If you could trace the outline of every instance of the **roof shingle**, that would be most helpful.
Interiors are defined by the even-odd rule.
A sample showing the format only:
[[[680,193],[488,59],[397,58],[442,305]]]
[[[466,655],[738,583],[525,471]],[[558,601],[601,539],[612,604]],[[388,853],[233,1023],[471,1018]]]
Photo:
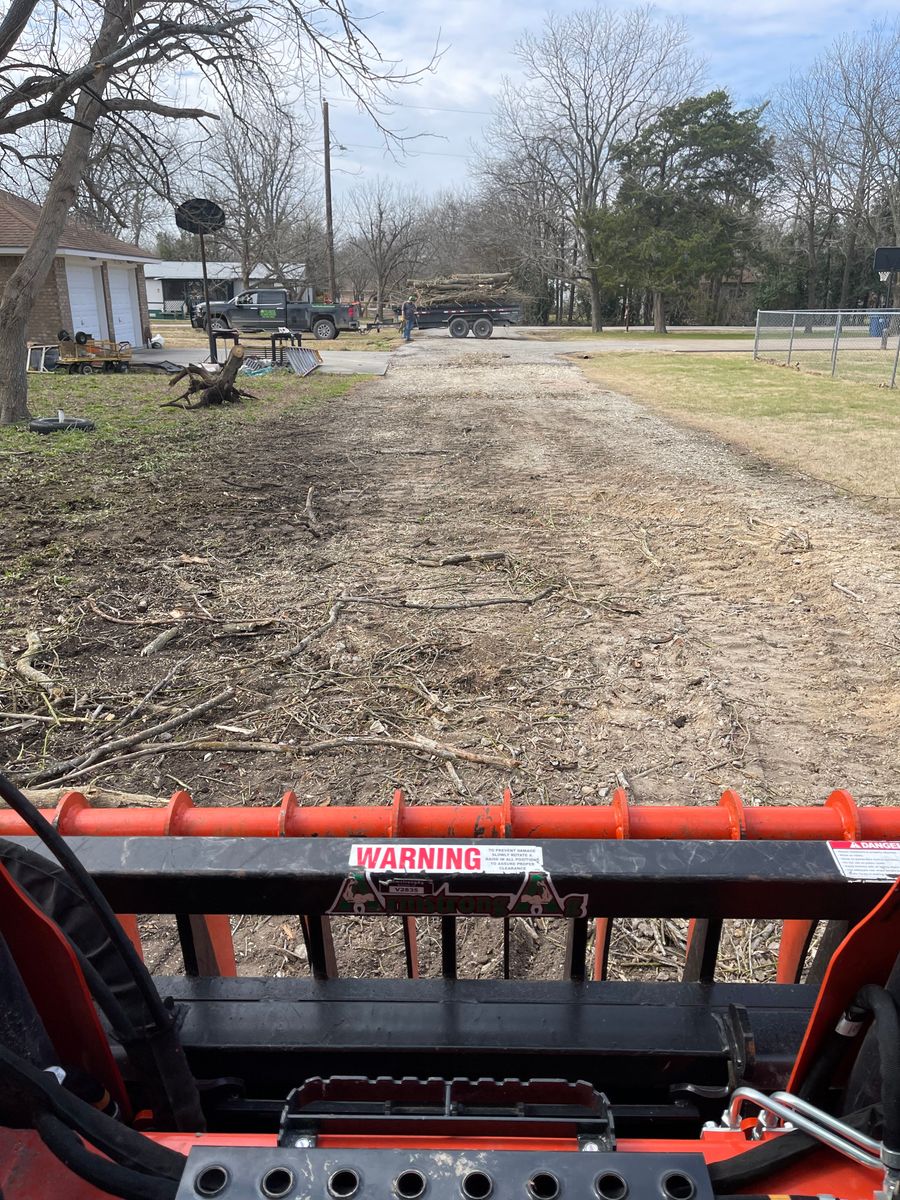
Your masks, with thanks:
[[[136,245],[122,241],[111,235],[82,224],[70,218],[64,227],[58,246],[58,251],[74,250],[100,255],[113,254],[134,259],[155,260],[157,256]],[[30,244],[41,211],[38,205],[6,191],[0,190],[0,249],[23,249]]]

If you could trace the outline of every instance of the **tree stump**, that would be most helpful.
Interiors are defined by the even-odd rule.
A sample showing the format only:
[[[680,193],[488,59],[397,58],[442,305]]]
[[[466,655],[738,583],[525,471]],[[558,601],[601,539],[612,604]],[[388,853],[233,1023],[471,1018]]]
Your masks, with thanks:
[[[237,403],[245,398],[256,399],[253,395],[236,386],[236,378],[243,363],[244,347],[237,345],[232,347],[227,360],[219,372],[215,374],[198,364],[190,364],[183,370],[172,376],[168,383],[171,388],[186,378],[189,382],[188,390],[180,396],[167,402],[163,406],[178,406],[186,410]]]

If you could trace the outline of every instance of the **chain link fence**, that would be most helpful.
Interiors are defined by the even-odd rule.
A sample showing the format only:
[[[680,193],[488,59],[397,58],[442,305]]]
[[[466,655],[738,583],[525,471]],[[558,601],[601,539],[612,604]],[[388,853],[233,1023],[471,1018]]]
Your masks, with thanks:
[[[754,346],[754,359],[775,362],[850,380],[894,388],[897,384],[900,355],[900,309],[854,309],[850,310],[758,310]]]

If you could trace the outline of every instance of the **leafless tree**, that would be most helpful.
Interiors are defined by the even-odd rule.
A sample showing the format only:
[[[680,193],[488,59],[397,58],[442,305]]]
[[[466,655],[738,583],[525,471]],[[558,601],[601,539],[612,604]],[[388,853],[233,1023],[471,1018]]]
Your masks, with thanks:
[[[863,253],[884,237],[900,244],[900,22],[879,22],[862,33],[838,38],[806,71],[791,78],[781,90],[772,114],[782,186],[775,209],[799,240],[807,271],[807,302],[811,308],[820,302],[822,272],[833,252],[842,266],[837,300],[840,307],[848,305],[852,282]]]
[[[490,137],[501,161],[518,164],[526,178],[541,177],[556,190],[578,244],[581,273],[589,283],[593,328],[600,328],[601,287],[599,273],[591,261],[590,222],[595,209],[606,207],[615,193],[616,176],[611,159],[614,144],[630,137],[663,108],[687,96],[701,69],[687,47],[688,37],[682,22],[671,18],[658,19],[650,6],[619,11],[598,5],[572,14],[548,16],[541,34],[524,36],[515,47],[525,80],[505,80]]]
[[[200,180],[204,192],[221,203],[229,218],[221,239],[240,264],[243,286],[249,286],[251,272],[258,263],[264,265],[271,276],[286,278],[301,259],[296,258],[303,240],[302,233],[317,205],[318,180],[313,177],[310,151],[299,121],[293,112],[252,103],[235,117],[226,118],[219,126],[214,149],[205,155]]]
[[[425,241],[425,227],[422,217],[423,203],[416,193],[404,189],[382,177],[353,190],[350,207],[353,214],[350,223],[347,250],[361,255],[371,271],[377,319],[382,319],[384,307],[390,296],[404,289],[406,282],[417,270]]]
[[[781,214],[788,232],[796,237],[806,265],[807,305],[812,310],[819,302],[820,267],[826,246],[834,239],[838,214],[836,163],[843,153],[844,127],[829,73],[821,59],[804,74],[793,76],[782,88],[769,119],[776,137],[776,157],[780,187],[773,198],[772,209]]]
[[[64,224],[88,169],[95,136],[105,125],[127,126],[138,113],[163,118],[202,120],[211,113],[182,99],[181,76],[190,66],[204,81],[210,109],[238,110],[248,90],[276,106],[281,95],[319,72],[329,73],[376,114],[383,89],[408,81],[412,76],[381,56],[346,0],[266,0],[237,0],[224,7],[215,0],[82,0],[60,20],[60,7],[51,0],[12,0],[0,22],[0,160],[24,161],[30,152],[24,131],[53,123],[65,128],[65,143],[44,200],[32,242],[0,297],[0,424],[28,417],[24,346],[28,321],[35,299],[51,268]]]
[[[479,170],[482,186],[478,205],[486,217],[475,225],[476,232],[481,232],[483,248],[494,261],[494,269],[512,269],[522,288],[534,298],[536,319],[544,321],[554,309],[557,321],[564,319],[564,304],[571,321],[577,281],[580,275],[579,244],[570,219],[570,212],[562,197],[546,157],[535,154],[527,169],[520,161],[512,159],[482,159]]]
[[[843,203],[843,252],[844,263],[839,302],[839,307],[845,307],[849,298],[850,279],[857,243],[870,206],[877,150],[875,134],[875,107],[885,101],[883,63],[870,39],[840,38],[829,51],[826,62],[832,84],[833,95],[841,113],[844,135],[834,157]]]
[[[372,290],[373,273],[369,256],[365,248],[357,237],[346,237],[336,247],[336,272],[341,291],[345,285],[356,303],[365,304]]]
[[[845,129],[841,154],[836,158],[846,197],[844,208],[844,266],[839,304],[843,308],[849,301],[850,277],[859,236],[869,224],[869,216],[876,193],[887,200],[892,214],[895,238],[900,236],[900,165],[900,20],[891,24],[877,23],[863,34],[838,38],[827,57]]]

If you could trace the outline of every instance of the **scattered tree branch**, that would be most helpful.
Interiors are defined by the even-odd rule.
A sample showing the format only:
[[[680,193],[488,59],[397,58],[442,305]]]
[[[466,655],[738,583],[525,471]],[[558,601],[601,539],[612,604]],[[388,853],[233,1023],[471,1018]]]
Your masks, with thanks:
[[[202,703],[164,722],[139,731],[133,734],[106,742],[83,754],[62,762],[55,763],[26,777],[28,783],[57,782],[119,750],[126,749],[168,732],[193,720],[234,697],[233,689],[228,687]]]
[[[26,636],[26,649],[16,662],[15,667],[16,672],[25,680],[51,696],[58,696],[62,694],[62,689],[47,674],[33,666],[33,661],[44,649],[39,635],[33,631],[27,631]]]

